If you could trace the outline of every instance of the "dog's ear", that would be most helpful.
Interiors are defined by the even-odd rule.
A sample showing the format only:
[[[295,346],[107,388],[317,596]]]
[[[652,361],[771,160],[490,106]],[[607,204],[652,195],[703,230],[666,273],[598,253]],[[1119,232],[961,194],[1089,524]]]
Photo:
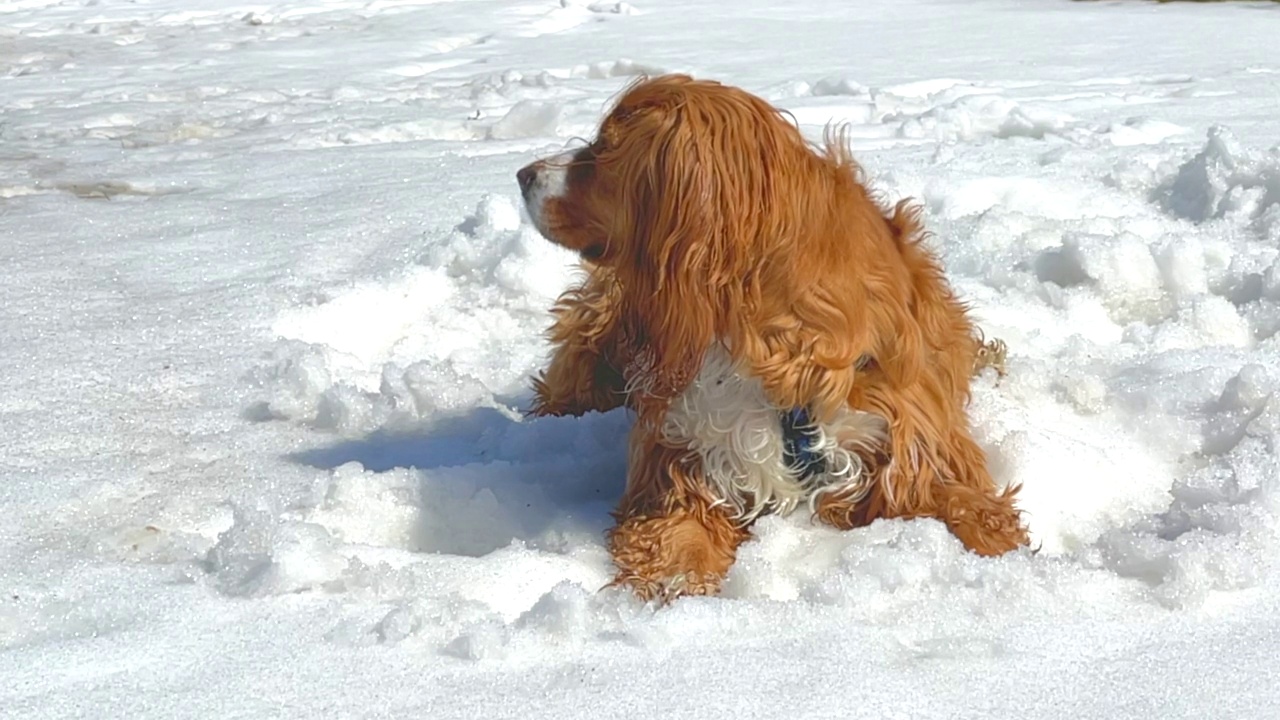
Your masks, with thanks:
[[[687,78],[678,77],[648,82],[613,112],[600,133],[611,155],[626,165],[619,206],[624,234],[615,265],[628,297],[629,329],[639,350],[638,391],[659,399],[676,396],[696,376],[707,348],[716,339],[718,303],[715,291],[727,281],[723,268],[729,238],[719,215],[722,210],[713,195],[715,189],[713,151],[702,125],[689,117],[690,101],[683,91]]]

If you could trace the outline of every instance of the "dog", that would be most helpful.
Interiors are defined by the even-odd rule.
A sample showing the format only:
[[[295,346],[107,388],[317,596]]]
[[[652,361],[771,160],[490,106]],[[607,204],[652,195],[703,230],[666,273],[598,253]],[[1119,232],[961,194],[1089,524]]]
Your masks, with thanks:
[[[624,91],[588,145],[521,167],[516,178],[530,218],[542,236],[580,255],[585,277],[556,301],[549,338],[554,350],[547,367],[534,378],[532,415],[575,415],[625,406],[634,411],[626,485],[607,538],[618,583],[645,599],[716,594],[755,518],[806,506],[817,520],[843,530],[863,526],[879,518],[937,518],[972,552],[991,557],[1028,544],[1028,534],[1015,503],[1018,487],[997,488],[966,415],[972,373],[990,351],[925,244],[917,207],[906,200],[886,210],[873,198],[841,132],[828,130],[821,145],[808,142],[787,115],[745,90],[680,74],[641,78]]]

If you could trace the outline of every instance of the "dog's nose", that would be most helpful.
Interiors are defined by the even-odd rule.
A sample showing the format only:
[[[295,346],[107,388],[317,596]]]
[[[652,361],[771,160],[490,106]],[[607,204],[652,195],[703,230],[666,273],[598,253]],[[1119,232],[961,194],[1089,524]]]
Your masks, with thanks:
[[[534,182],[537,176],[536,163],[521,168],[516,174],[518,183],[522,193],[527,194],[530,188]]]

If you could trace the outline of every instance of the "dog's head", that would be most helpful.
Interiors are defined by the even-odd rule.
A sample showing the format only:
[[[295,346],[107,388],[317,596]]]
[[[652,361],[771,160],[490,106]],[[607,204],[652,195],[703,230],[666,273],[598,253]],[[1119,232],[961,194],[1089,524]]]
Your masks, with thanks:
[[[589,145],[529,164],[516,174],[530,216],[545,237],[582,255],[587,260],[608,265],[638,265],[671,271],[678,265],[708,266],[702,256],[730,251],[726,244],[740,243],[757,234],[762,220],[774,211],[766,203],[777,203],[790,167],[809,158],[808,147],[796,128],[768,103],[740,89],[676,74],[640,80],[629,87],[602,123]]]
[[[710,342],[725,335],[743,294],[760,296],[772,271],[769,258],[793,242],[804,228],[791,219],[819,200],[805,195],[805,183],[822,171],[821,162],[792,123],[769,103],[740,89],[676,74],[639,80],[628,88],[602,122],[596,136],[586,146],[531,163],[516,174],[531,220],[544,236],[595,264],[611,267],[633,301],[629,308],[636,342],[653,356],[647,373],[659,392],[677,390],[691,377]]]

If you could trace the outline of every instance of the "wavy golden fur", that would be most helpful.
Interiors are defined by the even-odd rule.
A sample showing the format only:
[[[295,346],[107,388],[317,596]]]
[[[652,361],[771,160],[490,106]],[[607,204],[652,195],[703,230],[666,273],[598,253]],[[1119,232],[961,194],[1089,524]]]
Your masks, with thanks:
[[[534,414],[575,414],[627,405],[635,410],[627,484],[609,539],[620,581],[645,596],[716,592],[748,531],[717,496],[691,448],[672,443],[659,430],[672,402],[695,381],[710,346],[723,346],[744,373],[759,380],[773,408],[808,408],[818,422],[848,410],[875,414],[887,424],[887,441],[858,452],[870,481],[864,493],[822,495],[813,509],[817,519],[846,530],[882,518],[936,517],[977,554],[998,555],[1028,542],[1014,502],[1016,488],[999,491],[969,430],[966,409],[980,336],[924,243],[917,210],[905,201],[886,213],[870,195],[840,133],[831,133],[815,148],[781,112],[746,91],[680,75],[639,80],[625,91],[589,146],[560,159],[535,162],[518,174],[531,214],[546,237],[583,255],[587,276],[557,302],[550,338],[555,350],[549,365],[535,380]],[[538,175],[555,170],[563,185],[543,193]]]

